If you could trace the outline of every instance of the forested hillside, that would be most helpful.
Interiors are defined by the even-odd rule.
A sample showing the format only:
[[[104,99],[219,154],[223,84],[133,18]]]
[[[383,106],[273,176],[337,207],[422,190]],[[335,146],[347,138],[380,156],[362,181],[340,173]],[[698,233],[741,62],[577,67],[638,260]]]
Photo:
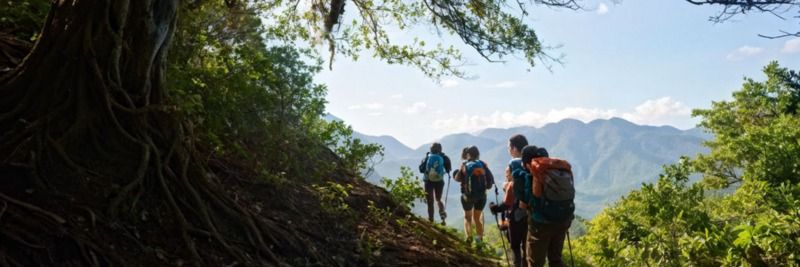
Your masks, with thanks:
[[[800,265],[800,152],[800,72],[784,68],[773,62],[764,68],[765,77],[746,78],[741,89],[733,93],[732,100],[714,102],[710,109],[695,110],[694,114],[702,118],[700,125],[712,133],[714,138],[706,144],[711,151],[695,157],[684,157],[677,163],[665,167],[658,181],[646,184],[602,212],[589,223],[588,233],[577,240],[575,250],[584,264],[595,266],[639,265],[644,266],[795,266]],[[689,179],[693,175],[702,175],[702,181],[695,183]]]

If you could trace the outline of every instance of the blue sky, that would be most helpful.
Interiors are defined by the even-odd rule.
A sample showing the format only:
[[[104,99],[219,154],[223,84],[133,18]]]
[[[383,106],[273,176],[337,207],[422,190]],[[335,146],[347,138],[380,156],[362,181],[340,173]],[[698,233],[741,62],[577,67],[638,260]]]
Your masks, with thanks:
[[[504,63],[488,63],[476,53],[461,46],[470,64],[463,69],[475,77],[471,79],[448,77],[436,82],[412,67],[386,64],[365,56],[355,62],[343,57],[337,57],[332,71],[326,69],[317,77],[317,81],[328,85],[328,111],[352,125],[355,130],[371,135],[391,135],[408,146],[415,147],[451,133],[474,132],[487,127],[539,126],[566,118],[588,121],[599,118],[621,117],[640,124],[655,125],[670,125],[684,129],[693,127],[697,121],[690,116],[691,109],[708,107],[714,101],[729,99],[731,92],[740,88],[744,76],[762,80],[761,68],[773,59],[792,69],[800,69],[800,38],[764,39],[757,34],[774,34],[781,30],[797,30],[800,26],[799,20],[783,20],[767,14],[749,14],[721,24],[710,23],[707,18],[717,13],[718,8],[694,6],[683,1],[642,0],[614,3],[599,1],[584,2],[590,11],[557,10],[539,6],[534,7],[529,21],[544,44],[563,46],[550,53],[564,55],[565,64],[553,66],[552,72],[540,66],[530,69],[523,60],[510,58]],[[423,30],[408,32],[393,32],[400,39],[421,34],[437,38]],[[444,43],[453,43],[456,39],[445,37]]]

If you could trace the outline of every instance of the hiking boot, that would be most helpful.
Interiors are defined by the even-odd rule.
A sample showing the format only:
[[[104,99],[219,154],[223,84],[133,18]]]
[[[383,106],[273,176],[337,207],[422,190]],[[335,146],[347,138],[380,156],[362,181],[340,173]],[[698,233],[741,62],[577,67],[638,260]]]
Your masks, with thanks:
[[[446,211],[442,210],[441,209],[439,213],[441,218],[443,222],[445,221],[447,216]]]

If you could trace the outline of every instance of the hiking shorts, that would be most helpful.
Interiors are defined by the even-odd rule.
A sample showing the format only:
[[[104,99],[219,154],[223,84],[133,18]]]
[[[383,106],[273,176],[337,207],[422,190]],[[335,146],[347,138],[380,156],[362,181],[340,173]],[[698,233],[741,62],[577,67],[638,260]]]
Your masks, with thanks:
[[[436,198],[436,200],[441,202],[443,189],[445,185],[444,181],[433,182],[431,181],[424,181],[424,188],[427,195],[427,198],[432,199]],[[435,197],[434,195],[435,192]]]
[[[462,194],[461,199],[462,206],[465,211],[473,210],[482,211],[485,207],[487,199],[485,195],[484,196],[475,198],[476,197],[470,197],[466,194]]]

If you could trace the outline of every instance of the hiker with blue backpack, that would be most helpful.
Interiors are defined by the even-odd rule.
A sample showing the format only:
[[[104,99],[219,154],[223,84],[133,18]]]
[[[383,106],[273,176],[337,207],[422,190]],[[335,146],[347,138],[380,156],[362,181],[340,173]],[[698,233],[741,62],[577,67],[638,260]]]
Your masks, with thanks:
[[[467,242],[471,243],[473,240],[472,232],[473,224],[476,234],[474,238],[475,243],[479,245],[483,242],[483,210],[487,202],[487,192],[494,184],[494,178],[487,164],[479,159],[479,149],[475,146],[471,146],[462,151],[462,163],[459,169],[455,171],[453,179],[461,183],[461,201],[465,214],[464,228]]]
[[[549,266],[554,267],[566,266],[562,258],[562,253],[565,237],[568,238],[568,230],[574,217],[574,199],[575,193],[573,176],[570,164],[566,161],[555,158],[550,158],[548,153],[545,149],[530,145],[523,148],[521,157],[523,168],[511,173],[515,180],[520,179],[526,182],[520,206],[528,210],[528,233],[526,242],[527,266],[532,267],[542,267],[547,260]]]
[[[428,218],[430,222],[434,222],[434,198],[438,205],[440,217],[444,226],[445,222],[446,216],[445,206],[442,202],[442,194],[445,183],[444,180],[444,176],[449,174],[451,170],[451,163],[449,158],[443,153],[441,144],[436,142],[430,145],[430,150],[422,161],[419,167],[419,171],[423,174],[424,187],[426,192],[426,201],[428,209]]]

